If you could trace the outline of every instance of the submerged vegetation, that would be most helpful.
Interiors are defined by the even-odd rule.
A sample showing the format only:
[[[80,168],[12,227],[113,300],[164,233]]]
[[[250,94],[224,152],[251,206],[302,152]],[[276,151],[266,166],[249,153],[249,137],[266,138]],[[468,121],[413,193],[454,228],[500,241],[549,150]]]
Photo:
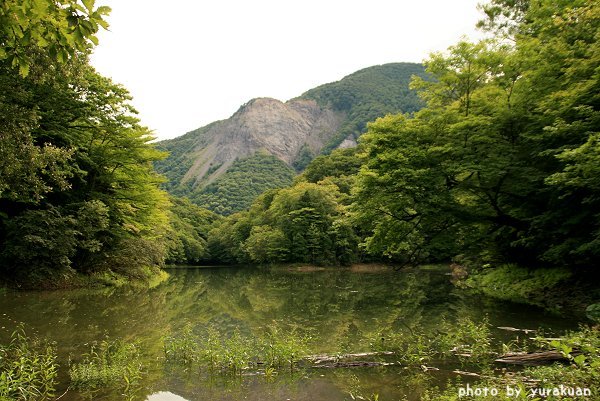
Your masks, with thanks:
[[[309,337],[298,335],[295,330],[284,330],[275,326],[265,327],[265,332],[258,336],[244,337],[237,329],[228,338],[214,328],[210,328],[202,335],[194,335],[192,325],[188,323],[177,335],[166,337],[164,341],[164,351],[166,360],[170,362],[188,364],[197,363],[210,369],[222,372],[240,373],[251,367],[261,367],[265,372],[288,367],[293,370],[294,366],[307,355]]]
[[[142,369],[139,352],[139,346],[134,343],[126,343],[122,341],[114,341],[104,340],[96,344],[91,345],[89,352],[84,355],[81,361],[70,366],[69,374],[72,386],[81,390],[92,391],[104,388],[117,387],[117,386],[126,388],[132,385],[140,378]]]
[[[55,391],[57,384],[58,366],[56,362],[56,350],[52,345],[43,343],[40,339],[27,335],[23,326],[19,326],[12,334],[10,341],[7,345],[0,344],[0,400],[7,401],[40,401],[54,399]]]
[[[600,332],[597,328],[583,327],[578,331],[570,332],[559,338],[545,338],[542,333],[528,339],[514,338],[510,344],[502,343],[492,335],[491,328],[487,321],[476,322],[464,317],[457,320],[444,322],[436,333],[428,333],[417,327],[399,331],[375,328],[372,337],[366,337],[361,341],[373,351],[347,355],[339,350],[326,354],[311,354],[310,349],[315,345],[309,337],[274,326],[266,327],[263,335],[244,335],[236,330],[226,335],[214,328],[200,329],[188,323],[179,333],[164,338],[164,353],[161,364],[197,369],[209,375],[240,375],[255,372],[270,381],[274,375],[291,374],[296,370],[304,371],[303,375],[310,375],[312,370],[329,369],[343,369],[355,367],[402,366],[411,378],[413,388],[422,400],[476,399],[459,393],[466,386],[461,377],[468,375],[475,379],[465,382],[473,388],[504,389],[508,386],[521,389],[524,399],[531,399],[532,392],[547,388],[580,388],[596,394],[600,391]],[[89,351],[69,367],[70,386],[86,395],[99,394],[108,389],[120,389],[126,399],[134,399],[149,360],[140,356],[144,351],[139,345],[106,339],[91,346]],[[58,385],[56,355],[52,347],[40,348],[38,340],[28,338],[20,328],[8,346],[2,346],[3,373],[0,377],[0,396],[7,400],[51,400]],[[516,369],[510,367],[499,369],[492,361],[505,355],[528,355],[532,351],[542,353],[546,351],[556,352],[561,361],[553,364]],[[452,373],[453,380],[441,389],[430,386],[432,378],[440,371]],[[348,394],[364,397],[364,390],[354,375],[345,378]],[[564,399],[550,394],[547,400]],[[380,397],[374,390],[370,397]]]

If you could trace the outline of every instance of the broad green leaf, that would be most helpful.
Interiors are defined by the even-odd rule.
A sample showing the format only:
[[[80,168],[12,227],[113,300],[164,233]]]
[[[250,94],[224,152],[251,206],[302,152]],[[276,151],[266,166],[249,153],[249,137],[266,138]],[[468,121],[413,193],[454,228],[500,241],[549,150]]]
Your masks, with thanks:
[[[95,1],[96,0],[82,0],[82,1],[88,12],[88,13],[92,13],[94,7]]]
[[[578,356],[573,358],[573,360],[577,366],[582,366],[584,365],[586,360],[586,356],[584,355],[578,355]]]
[[[19,72],[22,77],[25,77],[29,75],[30,66],[29,65],[25,60],[19,60]]]
[[[108,6],[101,6],[97,8],[96,13],[100,15],[107,15],[112,11],[110,7]]]

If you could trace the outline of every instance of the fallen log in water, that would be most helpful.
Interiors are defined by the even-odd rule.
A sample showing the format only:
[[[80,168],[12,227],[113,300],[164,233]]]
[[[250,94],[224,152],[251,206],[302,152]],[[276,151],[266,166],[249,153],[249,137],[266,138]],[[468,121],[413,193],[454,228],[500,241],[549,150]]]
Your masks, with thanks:
[[[554,351],[545,351],[526,353],[511,353],[505,354],[496,359],[495,362],[508,364],[532,366],[537,366],[549,364],[556,362],[569,362],[568,358],[564,356],[561,352],[552,350]]]
[[[453,370],[452,372],[459,375],[473,377],[482,377],[481,375],[477,373],[464,371],[458,370]]]
[[[312,368],[341,368],[362,367],[369,367],[392,366],[397,364],[395,363],[386,362],[366,361],[339,361],[333,363],[327,364],[323,364],[313,365]]]
[[[523,329],[511,327],[501,326],[496,327],[501,330],[513,332],[522,332],[526,334],[533,333],[537,332],[535,331],[537,330],[529,329]]]
[[[366,357],[377,356],[394,355],[394,352],[388,351],[383,351],[379,352],[371,352],[357,353],[334,355],[313,355],[302,358],[316,364],[319,364],[327,362],[337,362],[341,360],[350,359],[362,358]]]

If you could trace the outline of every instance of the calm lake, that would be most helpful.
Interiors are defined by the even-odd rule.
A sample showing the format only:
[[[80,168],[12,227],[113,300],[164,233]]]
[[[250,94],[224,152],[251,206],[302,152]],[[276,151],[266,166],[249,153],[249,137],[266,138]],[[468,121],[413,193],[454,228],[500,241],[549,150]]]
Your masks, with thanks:
[[[379,394],[379,400],[417,399],[424,386],[442,385],[453,375],[451,367],[439,366],[441,370],[425,374],[398,366],[339,368],[329,369],[308,367],[291,372],[287,368],[268,378],[250,369],[242,375],[214,374],[199,368],[166,363],[164,355],[164,337],[176,335],[187,323],[199,334],[208,327],[215,327],[225,338],[235,330],[248,337],[261,335],[268,326],[309,336],[310,352],[330,354],[369,351],[367,338],[376,338],[381,330],[421,326],[426,330],[435,330],[443,319],[468,317],[478,322],[487,317],[497,338],[508,341],[518,335],[495,328],[501,326],[533,329],[544,328],[544,333],[558,334],[577,327],[578,321],[546,313],[540,309],[469,295],[465,291],[454,288],[445,268],[425,268],[399,272],[384,268],[338,269],[175,268],[169,270],[170,278],[156,288],[144,290],[119,289],[40,292],[6,292],[0,295],[0,339],[4,344],[19,321],[24,323],[27,331],[55,343],[58,349],[62,387],[57,392],[62,401],[91,399],[98,400],[173,401],[224,400],[351,400],[350,394]],[[70,388],[67,392],[69,363],[89,351],[90,343],[108,338],[138,343],[143,353],[144,373],[137,388],[124,396],[121,391],[81,394]]]

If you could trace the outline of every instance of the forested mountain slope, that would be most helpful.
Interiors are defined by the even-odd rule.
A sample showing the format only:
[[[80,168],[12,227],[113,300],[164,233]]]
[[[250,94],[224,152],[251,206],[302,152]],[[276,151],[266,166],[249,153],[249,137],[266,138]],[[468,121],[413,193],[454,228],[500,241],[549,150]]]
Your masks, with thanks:
[[[363,69],[337,82],[323,85],[308,91],[299,97],[285,102],[269,98],[256,98],[243,105],[228,119],[212,123],[174,139],[160,142],[158,147],[171,153],[168,158],[156,163],[156,168],[170,180],[165,187],[174,194],[188,197],[198,204],[220,213],[228,214],[248,207],[256,195],[268,189],[284,186],[290,183],[293,169],[300,171],[317,155],[334,149],[344,142],[342,146],[352,146],[359,135],[364,131],[367,122],[389,113],[417,111],[421,104],[416,95],[408,87],[412,75],[425,76],[422,65],[410,63],[393,63]],[[252,184],[255,191],[241,191],[246,195],[241,197],[237,180],[227,176],[234,165],[239,178],[239,163],[250,158],[251,162],[244,162],[244,180]],[[281,164],[270,159],[268,155],[280,160]],[[236,193],[235,200],[226,195]]]

